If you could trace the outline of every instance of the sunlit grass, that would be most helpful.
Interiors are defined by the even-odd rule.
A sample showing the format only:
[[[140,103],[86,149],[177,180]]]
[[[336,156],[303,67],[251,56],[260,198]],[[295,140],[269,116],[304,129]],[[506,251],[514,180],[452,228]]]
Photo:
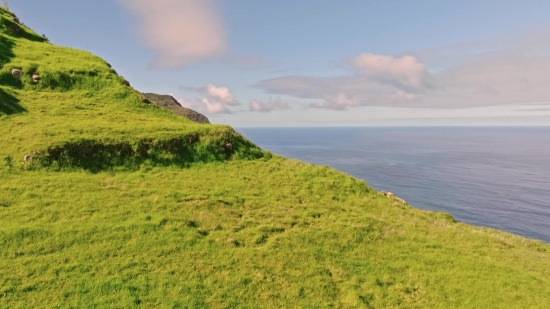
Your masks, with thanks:
[[[325,167],[319,167],[281,158],[274,158],[266,161],[239,161],[198,165],[188,169],[158,168],[145,172],[119,173],[48,173],[41,171],[1,173],[0,197],[0,277],[3,281],[0,291],[0,300],[15,308],[39,307],[46,299],[51,306],[93,307],[98,306],[130,307],[137,304],[147,307],[171,307],[256,308],[305,307],[309,308],[338,307],[414,307],[543,308],[548,304],[550,289],[549,245],[498,231],[456,223],[447,215],[417,210],[386,198],[360,181]]]
[[[550,303],[550,245],[490,229],[456,223],[450,215],[418,210],[374,191],[363,182],[335,170],[274,156],[256,147],[229,127],[197,124],[142,102],[139,95],[101,59],[84,51],[50,45],[29,29],[12,32],[14,18],[0,7],[0,204],[0,308],[397,308],[548,308]],[[26,72],[21,81],[12,78],[10,68],[17,68]],[[38,71],[42,79],[36,85],[28,75]],[[22,162],[24,155],[33,155],[33,161]]]
[[[128,85],[125,79],[117,74],[105,61],[89,52],[48,44],[39,36],[34,34],[34,41],[23,38],[31,35],[32,31],[21,26],[20,32],[16,33],[10,30],[11,25],[0,33],[0,47],[2,51],[0,75],[0,118],[2,122],[0,133],[3,142],[0,151],[1,158],[9,156],[19,162],[24,156],[47,151],[48,147],[86,140],[92,140],[104,144],[124,143],[135,145],[144,142],[157,140],[161,142],[193,134],[200,135],[205,141],[209,137],[220,136],[221,131],[231,140],[236,138],[237,134],[227,127],[212,125],[200,125],[185,118],[177,116],[166,110],[143,103],[140,94]],[[13,17],[3,11],[0,25],[14,24]],[[11,72],[15,68],[25,72],[20,80],[13,78]],[[38,83],[33,82],[32,76],[36,72],[41,77]],[[216,140],[209,146],[214,147],[214,142],[220,144],[230,140]],[[26,34],[21,38],[24,29]]]

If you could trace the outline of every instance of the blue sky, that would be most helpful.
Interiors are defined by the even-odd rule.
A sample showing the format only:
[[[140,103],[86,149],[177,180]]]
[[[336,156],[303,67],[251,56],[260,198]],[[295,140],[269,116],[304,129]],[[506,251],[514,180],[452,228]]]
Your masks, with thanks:
[[[550,125],[550,1],[518,1],[498,0],[472,1],[292,0],[267,1],[241,0],[60,0],[54,1],[10,0],[10,8],[26,25],[45,35],[55,44],[88,50],[104,58],[140,92],[172,93],[181,104],[203,112],[215,123],[225,123],[238,127],[255,126],[484,125]]]

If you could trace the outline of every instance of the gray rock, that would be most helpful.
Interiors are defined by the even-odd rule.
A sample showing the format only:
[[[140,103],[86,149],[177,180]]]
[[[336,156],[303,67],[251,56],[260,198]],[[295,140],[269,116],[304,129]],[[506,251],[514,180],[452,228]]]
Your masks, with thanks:
[[[24,158],[24,162],[29,162],[33,161],[34,157],[29,155],[25,155]]]
[[[32,79],[34,83],[37,83],[40,79],[40,75],[38,73],[34,73],[32,76]]]
[[[23,71],[18,69],[11,69],[11,73],[14,78],[19,79],[22,77],[23,73]]]
[[[394,198],[399,202],[404,203],[402,204],[407,204],[407,202],[405,200],[398,197]]]
[[[185,117],[195,122],[202,124],[210,124],[208,118],[202,114],[190,109],[181,106],[172,96],[168,95],[162,95],[151,93],[143,93],[144,97],[149,101],[153,102],[158,106],[169,110],[173,113],[180,116]]]
[[[385,191],[381,191],[381,193],[385,196],[389,198],[392,198],[401,203],[406,204],[408,203],[403,199],[400,198],[396,196],[391,192]]]

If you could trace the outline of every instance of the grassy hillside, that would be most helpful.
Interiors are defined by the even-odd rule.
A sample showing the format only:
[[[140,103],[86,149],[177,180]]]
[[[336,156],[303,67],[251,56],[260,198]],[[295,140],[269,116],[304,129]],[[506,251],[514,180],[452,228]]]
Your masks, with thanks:
[[[2,144],[0,156],[19,164],[25,155],[31,155],[39,160],[33,165],[48,166],[58,169],[82,168],[96,170],[121,166],[132,169],[146,162],[153,165],[178,164],[228,159],[227,151],[219,151],[220,146],[231,142],[233,150],[230,156],[241,158],[257,158],[266,155],[227,126],[204,126],[175,115],[164,109],[144,103],[144,97],[135,90],[102,59],[87,52],[48,44],[45,39],[15,21],[15,17],[2,9],[0,24],[0,41],[2,53],[0,59],[0,112]],[[13,78],[11,69],[18,69],[24,72],[20,79]],[[41,80],[34,82],[32,77],[37,72]]]
[[[548,308],[550,301],[550,245],[495,230],[456,223],[450,215],[418,210],[372,190],[364,182],[331,169],[274,156],[261,150],[227,126],[199,125],[149,104],[101,59],[86,52],[52,45],[16,21],[12,15],[0,8],[0,217],[0,308],[448,308]],[[25,72],[20,80],[14,79],[10,71],[15,67]],[[32,155],[35,160],[21,163],[24,155]],[[38,84],[32,81],[33,72],[41,75]]]

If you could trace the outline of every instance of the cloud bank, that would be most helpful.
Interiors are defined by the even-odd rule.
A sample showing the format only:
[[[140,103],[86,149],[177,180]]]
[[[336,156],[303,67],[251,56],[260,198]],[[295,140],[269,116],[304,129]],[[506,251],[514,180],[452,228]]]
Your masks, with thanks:
[[[283,110],[290,109],[290,107],[288,103],[283,101],[280,97],[273,99],[270,97],[266,102],[259,100],[255,99],[250,101],[249,104],[249,110],[253,112],[269,112],[275,110]]]
[[[429,74],[425,69],[423,64],[418,61],[415,57],[407,55],[399,58],[385,55],[377,55],[368,53],[364,53],[349,62],[356,68],[360,70],[366,75],[381,83],[387,82],[395,84],[401,84],[402,87],[421,88],[426,86]]]
[[[189,101],[171,94],[182,106],[194,109],[202,113],[213,114],[228,114],[232,111],[226,106],[236,106],[241,104],[233,93],[227,87],[208,84],[207,86],[201,87],[196,87],[180,86],[181,90],[197,93],[203,96],[201,99],[196,100],[196,103],[190,105]]]
[[[416,52],[401,56],[381,55],[365,53],[344,61],[352,72],[335,77],[309,76],[284,76],[260,81],[254,86],[271,95],[284,95],[313,101],[309,107],[339,110],[361,106],[414,107],[429,108],[459,108],[531,103],[536,102],[550,102],[550,31],[547,31],[517,39],[469,43]]]
[[[210,102],[207,98],[203,98],[201,101],[202,105],[198,108],[200,112],[202,112],[210,114],[227,114],[231,113],[223,103],[217,102]]]
[[[155,52],[155,57],[152,63],[156,68],[178,68],[196,62],[221,55],[227,50],[226,35],[219,16],[211,0],[117,0],[138,17],[139,23],[139,33],[144,43]]]
[[[240,104],[237,100],[236,102],[235,96],[231,93],[227,87],[217,87],[211,84],[210,84],[205,87],[203,91],[207,96],[224,104],[233,105],[238,105]]]

